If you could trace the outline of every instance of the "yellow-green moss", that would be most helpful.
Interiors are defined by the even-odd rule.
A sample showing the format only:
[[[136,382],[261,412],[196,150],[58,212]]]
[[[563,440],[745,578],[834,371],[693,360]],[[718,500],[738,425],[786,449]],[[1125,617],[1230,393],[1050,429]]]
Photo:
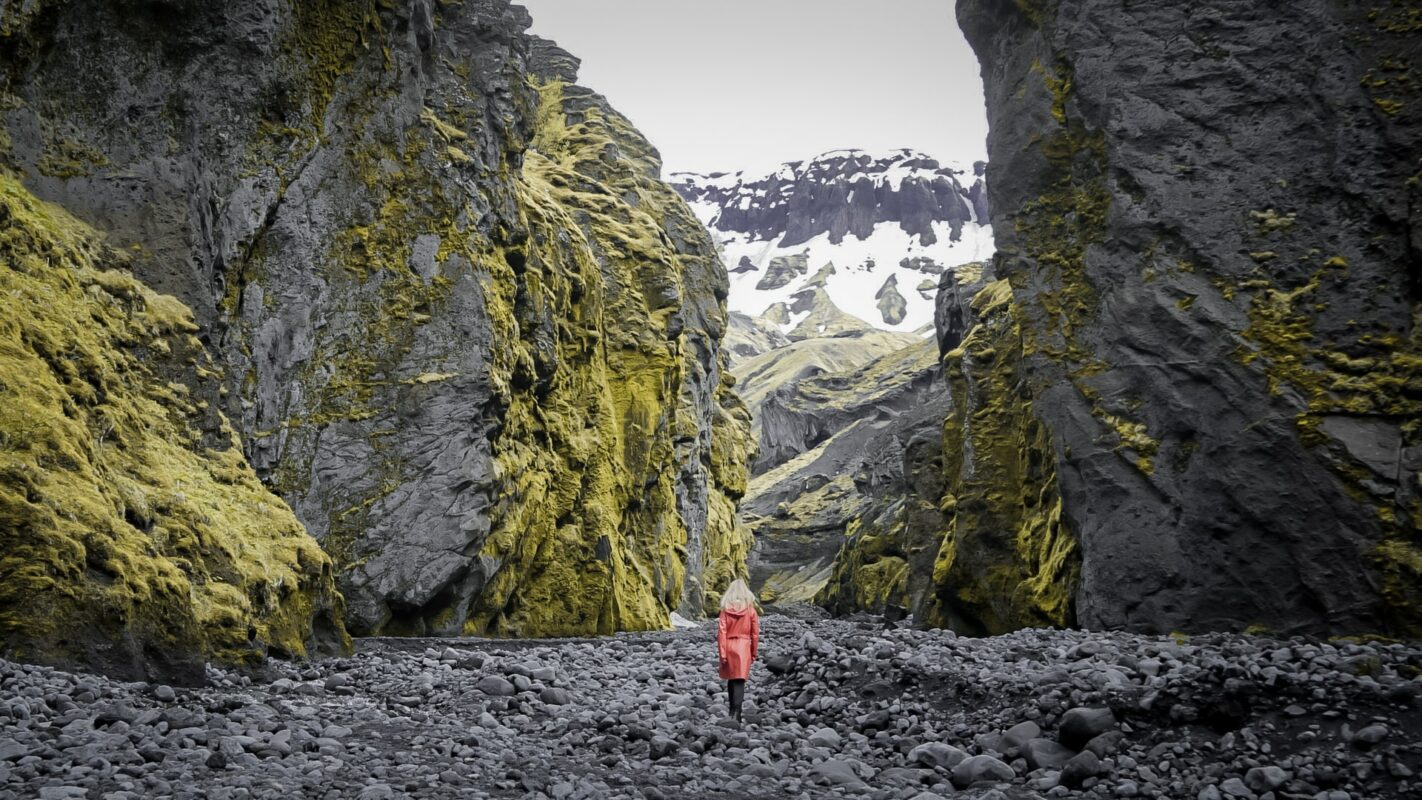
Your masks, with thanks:
[[[668,332],[676,306],[661,306],[656,295],[686,296],[685,276],[693,267],[663,233],[672,214],[690,231],[695,223],[672,191],[658,182],[655,155],[622,118],[591,107],[572,125],[563,111],[563,84],[553,81],[538,88],[534,146],[516,180],[521,227],[530,234],[522,247],[492,244],[471,255],[483,282],[496,340],[504,344],[492,353],[491,378],[507,411],[494,451],[504,485],[481,557],[500,567],[469,612],[465,632],[510,635],[582,634],[666,627],[686,588],[689,535],[677,505],[678,437],[694,438],[699,428],[681,394],[691,352]],[[708,603],[744,566],[748,534],[735,520],[734,499],[744,492],[750,418],[722,384],[712,439],[707,528],[700,543],[702,584]],[[524,334],[523,325],[552,312],[562,319],[553,360]]]
[[[355,62],[355,53],[369,48],[371,42],[383,28],[379,15],[380,8],[390,8],[389,0],[304,0],[293,5],[296,15],[293,23],[286,28],[287,34],[281,48],[282,55],[303,67],[298,73],[304,75],[305,81],[295,88],[296,99],[305,105],[317,136],[321,136],[326,112],[340,79]]]
[[[90,229],[57,208],[37,201],[12,176],[0,176],[0,354],[0,527],[10,538],[0,556],[0,637],[22,657],[44,660],[89,660],[105,646],[135,662],[148,646],[178,662],[187,657],[251,663],[268,647],[299,657],[313,636],[313,617],[339,641],[344,635],[330,560],[306,533],[283,502],[264,488],[246,463],[230,426],[187,387],[217,389],[202,349],[189,311],[175,299],[155,294],[125,273],[107,268],[119,261]]]
[[[109,165],[107,158],[96,149],[84,143],[64,138],[47,138],[46,145],[37,164],[38,170],[44,175],[65,179],[90,175],[97,168]]]
[[[1416,318],[1410,340],[1395,336],[1361,335],[1351,342],[1326,346],[1314,336],[1312,310],[1315,297],[1328,282],[1347,280],[1347,260],[1335,256],[1305,284],[1286,290],[1263,280],[1250,285],[1249,325],[1242,333],[1247,345],[1238,351],[1242,363],[1259,365],[1272,394],[1296,393],[1307,405],[1294,420],[1302,443],[1314,447],[1327,446],[1332,440],[1322,429],[1323,419],[1334,414],[1403,420],[1403,437],[1414,442],[1422,433],[1422,335]],[[1371,473],[1340,451],[1327,460],[1356,501],[1373,505],[1384,535],[1381,543],[1371,556],[1383,580],[1383,596],[1398,631],[1411,635],[1422,632],[1422,569],[1422,503],[1414,499],[1405,504],[1376,497],[1365,487]]]
[[[862,520],[851,521],[846,532],[847,542],[837,556],[833,574],[815,598],[816,602],[835,613],[849,613],[862,610],[878,613],[909,608],[909,565],[903,546],[903,519],[895,518],[886,530],[869,529]]]
[[[973,301],[979,320],[958,348],[944,356],[944,371],[954,408],[943,426],[946,493],[940,505],[950,519],[932,570],[938,600],[930,614],[932,623],[994,633],[1025,626],[1070,625],[1074,620],[1073,600],[1079,575],[1079,557],[1075,539],[1064,523],[1053,464],[1055,460],[1046,428],[1036,419],[1029,402],[1023,363],[1023,336],[1017,307],[1006,280],[986,286]]]

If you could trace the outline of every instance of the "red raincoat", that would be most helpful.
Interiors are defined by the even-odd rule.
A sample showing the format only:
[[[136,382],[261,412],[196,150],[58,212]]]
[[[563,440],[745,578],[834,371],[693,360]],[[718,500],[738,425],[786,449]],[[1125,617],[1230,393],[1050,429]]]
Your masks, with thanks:
[[[758,655],[760,628],[758,616],[753,607],[742,609],[725,609],[720,614],[718,628],[719,676],[724,680],[744,680],[748,678],[751,665]]]

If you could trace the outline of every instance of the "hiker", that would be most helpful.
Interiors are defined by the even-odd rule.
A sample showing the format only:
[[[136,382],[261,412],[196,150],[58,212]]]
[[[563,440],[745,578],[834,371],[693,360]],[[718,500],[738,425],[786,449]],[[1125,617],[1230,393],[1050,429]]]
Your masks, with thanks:
[[[719,675],[721,679],[726,680],[731,717],[737,721],[741,720],[746,681],[752,664],[758,653],[760,626],[753,594],[744,580],[736,579],[728,587],[722,597],[718,628]]]

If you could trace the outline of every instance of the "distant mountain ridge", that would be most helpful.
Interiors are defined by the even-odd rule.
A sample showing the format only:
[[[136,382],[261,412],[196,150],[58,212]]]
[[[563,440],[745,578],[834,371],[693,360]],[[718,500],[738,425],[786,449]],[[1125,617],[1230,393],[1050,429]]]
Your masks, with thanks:
[[[861,150],[833,150],[810,159],[786,163],[770,173],[674,173],[667,179],[708,227],[721,250],[731,277],[729,308],[754,317],[764,315],[788,334],[800,327],[798,339],[816,333],[801,326],[818,297],[803,294],[818,287],[842,311],[877,328],[901,332],[921,332],[931,325],[937,276],[950,267],[991,257],[994,248],[982,161],[965,167],[944,163],[917,150],[905,149],[878,153]]]

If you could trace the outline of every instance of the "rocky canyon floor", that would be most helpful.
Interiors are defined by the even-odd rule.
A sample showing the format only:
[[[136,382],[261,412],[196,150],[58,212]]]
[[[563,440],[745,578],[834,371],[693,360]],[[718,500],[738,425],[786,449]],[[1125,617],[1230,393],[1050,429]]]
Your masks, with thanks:
[[[195,689],[128,683],[0,661],[0,798],[496,797],[579,798],[975,797],[1323,798],[1333,800],[1422,796],[1422,646],[1232,636],[1162,637],[1032,630],[982,640],[884,625],[877,620],[819,621],[769,615],[742,725],[726,719],[723,686],[715,679],[713,627],[585,640],[364,639],[354,656],[301,665],[275,664],[261,679],[212,670],[208,687]]]

